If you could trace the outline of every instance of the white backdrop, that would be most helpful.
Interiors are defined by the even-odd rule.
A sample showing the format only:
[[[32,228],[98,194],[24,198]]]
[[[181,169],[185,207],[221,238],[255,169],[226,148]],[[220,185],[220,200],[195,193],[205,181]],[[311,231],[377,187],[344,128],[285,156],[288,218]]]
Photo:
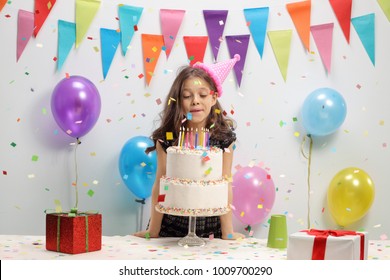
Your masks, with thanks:
[[[119,152],[127,140],[138,135],[149,136],[156,124],[157,117],[163,106],[155,102],[159,97],[163,102],[179,66],[186,64],[186,52],[182,37],[188,35],[207,35],[202,9],[230,10],[223,35],[250,34],[243,13],[243,8],[270,7],[268,30],[293,30],[287,79],[284,83],[268,38],[265,43],[263,59],[259,55],[251,38],[241,86],[237,87],[234,75],[230,74],[224,85],[225,93],[220,100],[225,109],[237,122],[238,139],[234,159],[234,169],[251,164],[260,165],[269,171],[277,189],[275,202],[270,214],[285,214],[288,218],[288,229],[290,233],[306,228],[308,212],[307,160],[299,152],[304,133],[300,125],[299,113],[305,97],[317,88],[332,87],[343,95],[347,104],[347,118],[338,131],[330,136],[314,139],[311,178],[310,214],[312,226],[318,228],[337,228],[328,210],[326,195],[329,183],[335,174],[346,167],[354,166],[365,170],[374,181],[376,188],[375,200],[367,215],[348,229],[369,231],[371,239],[385,238],[390,234],[388,168],[390,161],[389,72],[390,24],[375,0],[354,0],[352,8],[352,18],[375,12],[376,52],[376,66],[372,65],[352,24],[350,44],[347,43],[328,1],[312,1],[311,25],[334,22],[332,61],[331,73],[327,75],[312,36],[310,40],[312,52],[305,51],[285,6],[289,1],[239,1],[229,0],[207,1],[156,1],[102,0],[101,6],[87,33],[91,40],[85,39],[79,48],[72,49],[61,71],[56,71],[57,42],[58,38],[57,23],[59,19],[75,22],[75,1],[58,0],[36,39],[32,37],[20,59],[16,62],[17,13],[19,9],[34,11],[34,0],[12,2],[6,5],[0,14],[0,36],[1,40],[0,65],[0,194],[0,234],[45,234],[45,209],[54,209],[59,202],[65,212],[73,207],[75,195],[71,184],[75,180],[73,139],[61,131],[55,122],[50,109],[51,94],[55,86],[67,74],[84,76],[96,84],[102,99],[102,110],[97,124],[81,141],[78,151],[80,210],[98,210],[103,216],[103,235],[122,235],[131,234],[148,221],[150,209],[149,198],[143,208],[121,180],[118,167]],[[145,86],[145,79],[139,79],[138,74],[143,73],[141,33],[161,34],[159,12],[160,8],[185,9],[186,13],[174,47],[168,60],[162,51],[150,86]],[[126,57],[117,51],[106,79],[102,77],[99,29],[104,28],[118,29],[118,4],[123,4],[145,7]],[[268,232],[268,217],[260,224],[252,225],[255,237],[266,237]],[[223,61],[229,57],[226,42],[222,41],[218,58]],[[245,233],[245,225],[235,218],[235,230]],[[209,44],[205,56],[205,63],[213,61]],[[93,189],[93,197],[86,193]],[[35,154],[39,160],[31,160]]]

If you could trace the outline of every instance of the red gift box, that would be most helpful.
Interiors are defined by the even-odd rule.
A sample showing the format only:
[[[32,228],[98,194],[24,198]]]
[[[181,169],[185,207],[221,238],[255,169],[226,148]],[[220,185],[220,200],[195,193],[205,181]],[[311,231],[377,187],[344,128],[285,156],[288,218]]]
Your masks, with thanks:
[[[78,214],[74,216],[70,216],[66,213],[54,213],[46,215],[46,250],[61,252],[71,254],[76,254],[101,250],[102,236],[102,218],[101,214]]]

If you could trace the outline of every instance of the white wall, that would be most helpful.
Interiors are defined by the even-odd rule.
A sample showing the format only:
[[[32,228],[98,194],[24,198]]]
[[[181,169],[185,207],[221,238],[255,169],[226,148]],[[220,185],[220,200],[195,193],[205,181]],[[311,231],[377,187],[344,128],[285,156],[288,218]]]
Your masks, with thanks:
[[[138,230],[141,213],[145,227],[149,216],[149,199],[142,210],[135,197],[125,186],[119,174],[118,161],[121,148],[129,138],[139,135],[149,136],[162,106],[154,102],[158,98],[164,100],[178,67],[186,63],[186,52],[181,36],[190,35],[207,35],[202,9],[228,9],[229,13],[224,35],[249,34],[242,9],[270,6],[268,30],[293,29],[287,81],[283,81],[268,39],[261,60],[251,38],[241,88],[237,88],[233,73],[224,84],[225,93],[221,101],[228,113],[233,108],[238,127],[238,139],[233,166],[246,166],[252,161],[268,169],[277,188],[275,204],[270,214],[279,213],[287,214],[289,233],[307,228],[307,162],[300,152],[302,137],[294,137],[295,131],[305,134],[299,123],[294,123],[293,118],[298,116],[305,97],[319,87],[332,87],[344,96],[348,106],[347,117],[341,128],[330,136],[315,139],[311,169],[312,192],[310,201],[312,226],[318,228],[336,228],[335,223],[328,212],[326,194],[329,182],[339,170],[352,166],[360,167],[370,175],[376,186],[375,201],[366,217],[348,228],[367,230],[373,240],[390,234],[388,168],[390,161],[390,129],[389,96],[390,25],[376,0],[353,0],[352,18],[374,12],[376,16],[376,67],[372,65],[352,25],[350,45],[345,39],[328,1],[312,1],[312,25],[334,22],[332,65],[331,74],[326,74],[314,42],[311,36],[312,53],[305,52],[285,6],[289,1],[237,1],[229,0],[207,1],[150,1],[104,0],[88,32],[94,40],[85,40],[79,48],[72,50],[61,71],[57,72],[53,57],[57,56],[57,20],[75,21],[74,1],[58,0],[37,38],[31,38],[20,60],[16,62],[17,13],[20,8],[33,12],[34,1],[14,1],[6,5],[0,15],[0,36],[1,40],[0,65],[0,234],[45,234],[45,209],[55,209],[55,200],[59,200],[64,211],[73,206],[75,196],[71,184],[75,177],[72,138],[63,133],[56,124],[50,110],[51,93],[55,86],[67,73],[87,77],[98,87],[102,100],[102,111],[96,126],[84,137],[78,151],[80,194],[79,210],[99,210],[103,215],[103,235],[126,235]],[[150,87],[138,75],[143,72],[141,38],[142,33],[160,34],[159,8],[185,9],[186,13],[174,48],[168,61],[162,52]],[[119,3],[145,7],[141,20],[126,57],[118,50],[105,81],[102,76],[100,52],[95,52],[94,47],[100,48],[99,31],[100,27],[118,29],[117,7]],[[268,225],[266,220],[261,224],[252,226],[256,237],[267,237]],[[229,57],[226,43],[222,42],[219,57],[220,61]],[[209,45],[205,55],[205,62],[213,61]],[[235,219],[236,230],[243,232],[245,226]],[[87,195],[89,188],[96,192],[92,198]],[[37,162],[30,160],[34,154],[40,156]],[[284,127],[278,124],[284,120]]]

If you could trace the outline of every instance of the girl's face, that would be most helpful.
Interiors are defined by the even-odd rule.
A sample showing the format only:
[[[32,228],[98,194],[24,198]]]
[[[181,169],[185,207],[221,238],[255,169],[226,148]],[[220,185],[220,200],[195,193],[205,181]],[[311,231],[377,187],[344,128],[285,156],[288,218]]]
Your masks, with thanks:
[[[208,83],[204,80],[197,77],[193,77],[188,79],[184,82],[183,87],[181,94],[182,100],[182,109],[184,114],[191,113],[193,119],[188,122],[198,127],[205,127],[207,118],[210,113],[212,106],[216,104],[217,98],[217,93],[212,92]]]

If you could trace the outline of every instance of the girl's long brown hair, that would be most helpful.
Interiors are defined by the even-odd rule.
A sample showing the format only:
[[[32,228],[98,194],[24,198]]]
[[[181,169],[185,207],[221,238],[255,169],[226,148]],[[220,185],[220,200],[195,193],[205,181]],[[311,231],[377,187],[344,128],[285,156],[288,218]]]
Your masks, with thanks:
[[[173,144],[178,145],[178,133],[181,127],[183,126],[182,121],[185,117],[181,109],[181,105],[182,99],[181,92],[185,81],[190,78],[197,77],[207,82],[210,86],[212,91],[216,91],[216,86],[212,78],[203,70],[198,68],[194,68],[190,66],[185,66],[179,69],[179,73],[173,83],[169,92],[163,111],[159,114],[161,121],[160,127],[155,130],[151,135],[154,145],[146,149],[145,152],[148,153],[156,149],[156,141],[166,138],[166,132],[172,132],[174,141]],[[235,127],[235,122],[231,118],[224,116],[222,108],[218,100],[212,108],[206,122],[206,128],[213,126],[210,130],[210,136],[216,140],[224,140],[231,132]],[[221,113],[216,113],[217,111]]]

